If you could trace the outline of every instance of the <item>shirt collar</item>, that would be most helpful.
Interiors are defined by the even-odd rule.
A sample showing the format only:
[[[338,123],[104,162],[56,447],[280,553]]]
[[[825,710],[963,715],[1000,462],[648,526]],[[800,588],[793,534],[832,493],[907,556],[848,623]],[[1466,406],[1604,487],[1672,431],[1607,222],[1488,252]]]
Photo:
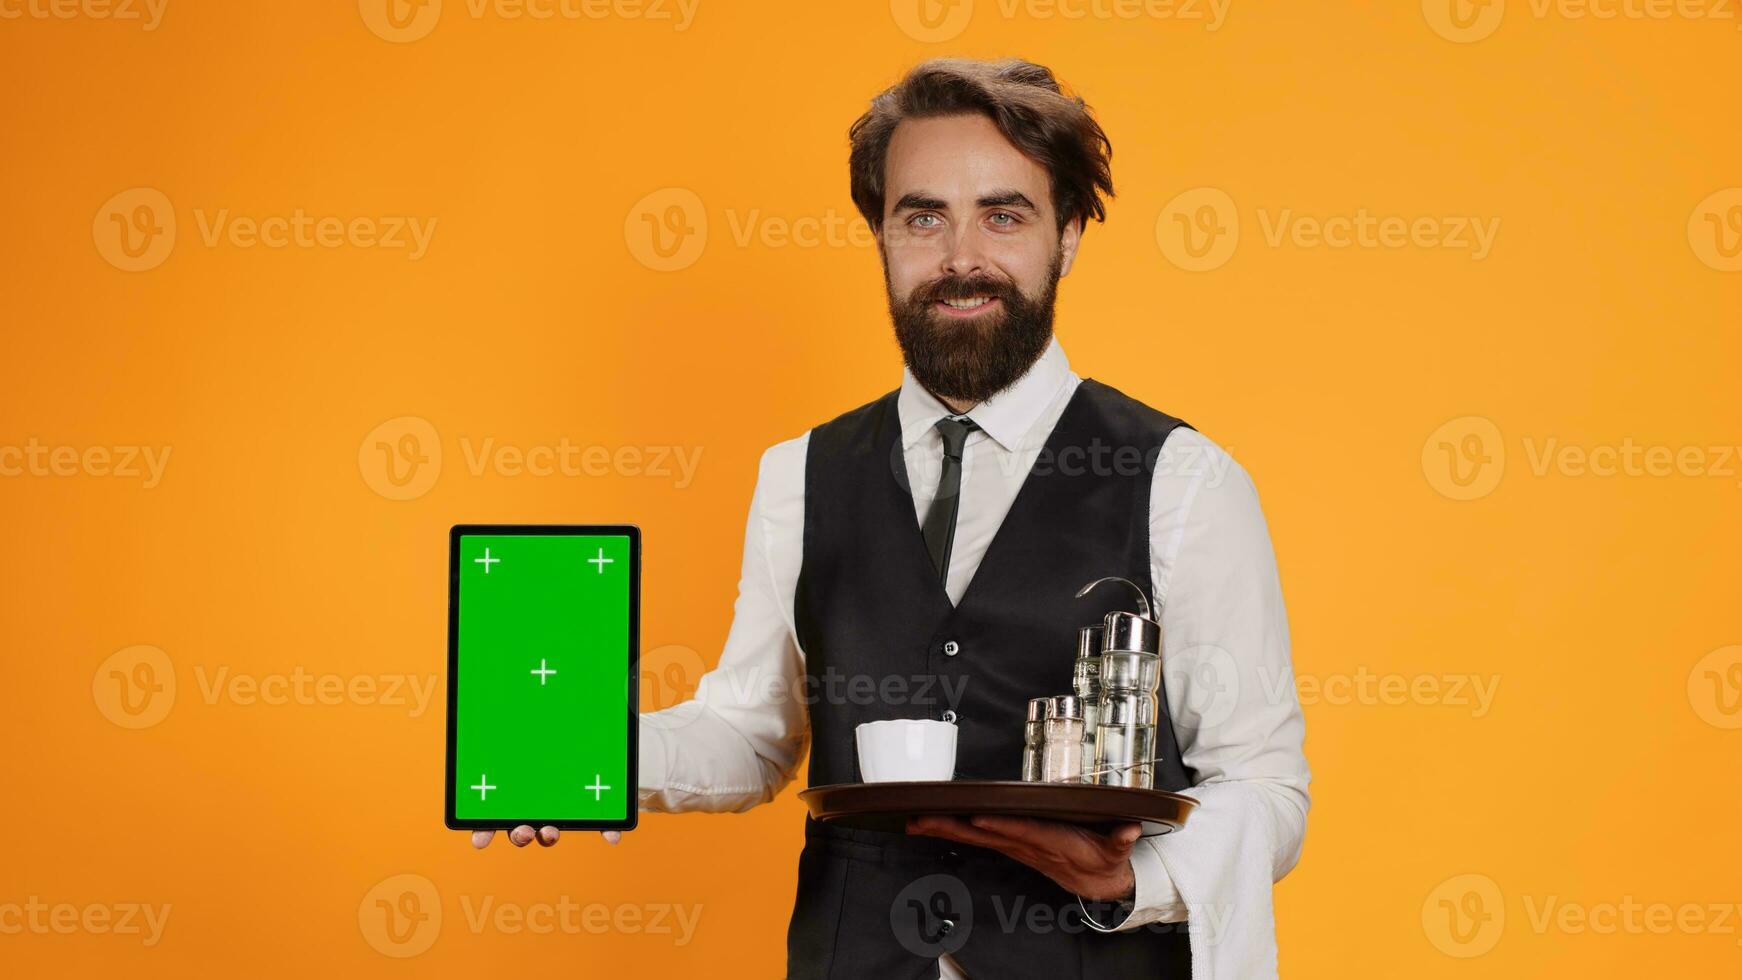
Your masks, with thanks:
[[[966,414],[991,438],[1007,451],[1014,451],[1022,446],[1025,437],[1071,376],[1069,362],[1055,336],[1044,352],[1022,377],[1009,387],[969,410]],[[907,450],[934,428],[938,419],[955,414],[918,382],[905,367],[898,398],[898,412],[902,427],[903,449]]]

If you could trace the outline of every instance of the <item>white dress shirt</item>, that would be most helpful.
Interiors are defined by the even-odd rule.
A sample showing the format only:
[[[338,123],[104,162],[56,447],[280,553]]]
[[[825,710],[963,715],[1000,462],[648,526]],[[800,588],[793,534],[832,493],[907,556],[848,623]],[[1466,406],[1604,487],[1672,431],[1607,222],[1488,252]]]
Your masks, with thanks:
[[[1166,699],[1199,809],[1180,833],[1139,840],[1131,857],[1136,886],[1133,911],[1117,931],[1157,922],[1190,922],[1195,978],[1274,976],[1276,959],[1269,887],[1295,865],[1303,843],[1310,775],[1302,750],[1303,724],[1292,671],[1288,627],[1272,547],[1253,483],[1234,459],[1199,432],[1181,427],[1168,437],[1151,484],[1151,573],[1161,614]],[[802,651],[796,640],[792,607],[802,560],[807,433],[766,450],[750,510],[734,618],[718,667],[703,676],[694,699],[641,717],[639,805],[650,811],[741,811],[771,799],[792,779],[808,743]],[[964,449],[961,501],[945,590],[953,603],[960,600],[1037,456],[1080,382],[1055,339],[1023,379],[967,412],[982,430],[970,433]],[[923,521],[941,473],[942,439],[933,424],[950,411],[904,371],[897,404],[917,523]]]

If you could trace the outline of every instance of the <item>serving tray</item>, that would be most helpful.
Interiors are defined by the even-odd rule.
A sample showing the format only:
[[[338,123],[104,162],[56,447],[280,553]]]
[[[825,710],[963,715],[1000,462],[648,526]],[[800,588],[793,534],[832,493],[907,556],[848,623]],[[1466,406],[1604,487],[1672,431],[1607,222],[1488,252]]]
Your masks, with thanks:
[[[1098,828],[1133,821],[1143,825],[1143,836],[1159,836],[1183,828],[1197,801],[1172,792],[1075,783],[959,780],[955,781],[854,783],[813,787],[799,792],[813,819],[823,822],[841,821],[873,829],[902,830],[908,817],[927,815],[1004,815],[1069,822]]]

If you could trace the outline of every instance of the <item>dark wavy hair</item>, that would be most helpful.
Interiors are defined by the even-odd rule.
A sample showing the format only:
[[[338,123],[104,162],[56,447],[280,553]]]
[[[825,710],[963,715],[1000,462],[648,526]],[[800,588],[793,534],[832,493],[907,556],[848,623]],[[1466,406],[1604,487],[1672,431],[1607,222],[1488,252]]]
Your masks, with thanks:
[[[1073,220],[1083,229],[1089,219],[1105,221],[1104,197],[1114,196],[1110,169],[1111,143],[1083,99],[1065,94],[1049,69],[1017,58],[992,62],[962,59],[934,59],[915,66],[900,82],[873,98],[869,109],[849,127],[851,197],[873,230],[880,230],[883,217],[885,160],[891,136],[901,120],[971,113],[986,115],[1018,150],[1047,169],[1060,232]]]

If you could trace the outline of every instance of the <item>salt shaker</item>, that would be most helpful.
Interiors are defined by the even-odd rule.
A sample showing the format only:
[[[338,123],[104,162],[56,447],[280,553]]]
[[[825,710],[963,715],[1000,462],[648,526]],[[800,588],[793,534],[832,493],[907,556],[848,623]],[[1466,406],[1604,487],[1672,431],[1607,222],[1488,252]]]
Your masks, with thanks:
[[[1080,782],[1082,778],[1082,744],[1084,736],[1084,720],[1083,701],[1074,694],[1054,696],[1044,699],[1043,726],[1043,741],[1041,757],[1041,779],[1045,782]]]
[[[1117,611],[1106,614],[1099,680],[1102,692],[1095,742],[1095,760],[1090,770],[1098,784],[1153,789],[1154,758],[1161,678],[1161,627],[1151,616],[1149,603],[1141,588],[1120,577],[1098,579],[1078,592],[1079,597],[1106,581],[1120,582],[1130,586],[1136,595],[1139,613]]]

